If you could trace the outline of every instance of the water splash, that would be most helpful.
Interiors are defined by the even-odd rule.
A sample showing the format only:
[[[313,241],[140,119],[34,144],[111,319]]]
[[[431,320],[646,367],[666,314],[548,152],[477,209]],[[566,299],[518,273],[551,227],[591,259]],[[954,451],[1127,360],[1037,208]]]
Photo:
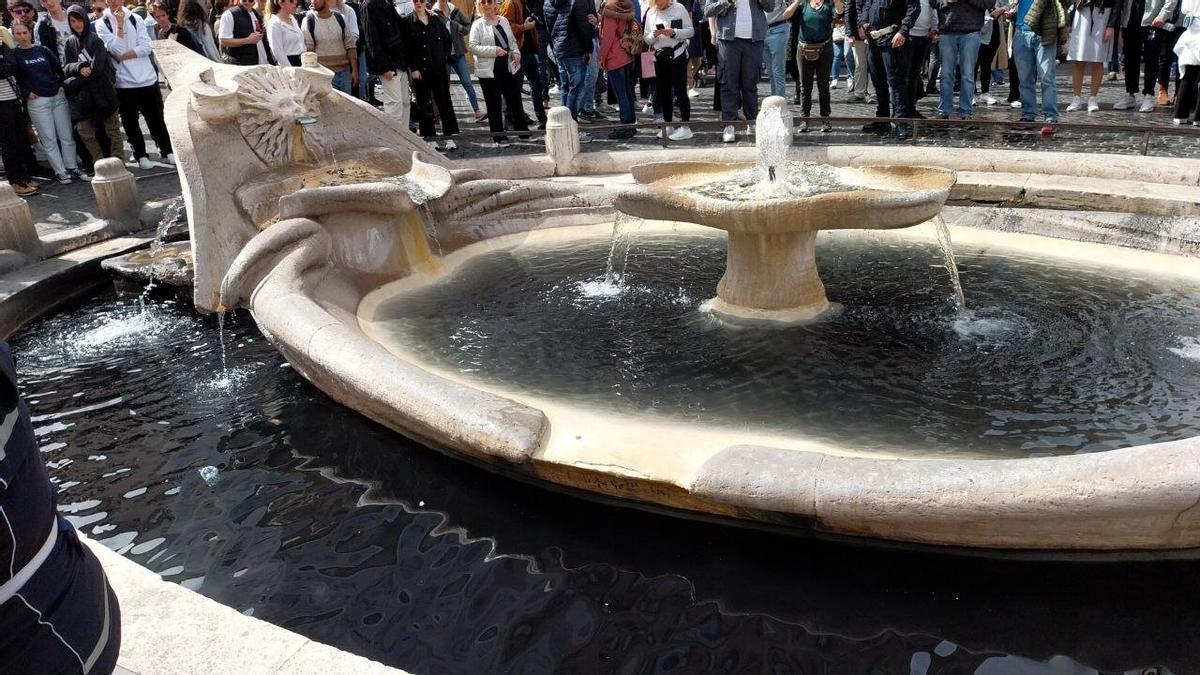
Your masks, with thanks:
[[[787,163],[786,158],[790,143],[790,135],[780,107],[763,111],[758,120],[758,130],[757,143],[759,150],[759,168],[764,180],[776,189],[787,182]]]
[[[642,219],[618,212],[613,228],[612,240],[606,266],[605,276],[602,283],[606,286],[619,289],[624,286],[626,267],[633,236],[643,223]]]
[[[223,376],[228,377],[229,372],[227,364],[226,338],[224,329],[225,317],[225,311],[218,311],[218,333],[220,348],[221,363]]]
[[[955,313],[962,313],[966,307],[964,292],[961,285],[959,271],[955,259],[949,230],[942,216],[938,215],[933,220],[937,233],[938,241],[954,291]]]
[[[1180,340],[1180,346],[1168,348],[1169,351],[1185,359],[1196,361],[1200,361],[1200,338],[1185,337]]]
[[[184,207],[184,202],[181,195],[173,198],[164,209],[163,214],[156,227],[155,236],[150,245],[149,250],[151,261],[147,266],[148,278],[146,286],[136,299],[141,312],[145,314],[147,310],[147,301],[150,294],[157,286],[154,279],[154,268],[153,257],[162,251],[164,246],[164,239],[168,230],[177,220]]]

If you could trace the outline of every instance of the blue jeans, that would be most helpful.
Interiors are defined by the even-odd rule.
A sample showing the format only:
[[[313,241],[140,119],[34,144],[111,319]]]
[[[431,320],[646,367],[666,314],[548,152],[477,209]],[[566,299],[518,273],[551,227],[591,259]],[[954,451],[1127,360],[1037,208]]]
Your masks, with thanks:
[[[580,105],[581,109],[591,112],[595,111],[595,100],[596,86],[599,74],[599,41],[594,38],[593,45],[593,51],[589,62],[587,65]]]
[[[619,112],[619,121],[623,124],[631,124],[636,121],[631,83],[629,80],[632,63],[621,68],[606,71],[609,85],[617,100]]]
[[[364,101],[368,100],[367,89],[368,83],[371,77],[366,64],[366,49],[361,49],[358,53],[358,71],[359,77],[356,94],[359,99]]]
[[[559,86],[562,105],[569,109],[573,118],[577,119],[580,111],[580,105],[585,85],[587,67],[582,56],[576,57],[558,57],[558,64]]]
[[[1016,31],[1013,46],[1013,57],[1017,66],[1021,104],[1021,118],[1033,119],[1036,115],[1036,81],[1040,80],[1042,88],[1044,118],[1048,122],[1057,122],[1059,117],[1057,106],[1056,71],[1056,44],[1042,46],[1040,34],[1026,30]]]
[[[460,80],[461,85],[465,91],[469,100],[472,110],[477,112],[479,110],[476,92],[471,79],[471,74],[466,61],[465,55],[461,55],[454,56],[450,56],[447,61],[447,80],[449,80],[449,72],[451,69],[456,72]]]
[[[845,63],[847,71],[847,77],[853,77],[855,66],[855,60],[853,50],[844,39],[842,42],[833,42],[833,61],[831,69],[831,78],[834,80],[840,79],[840,75],[842,63]]]
[[[938,110],[939,116],[948,117],[954,113],[954,95],[955,77],[959,79],[959,113],[963,119],[972,116],[975,87],[975,81],[981,37],[980,32],[968,33],[941,33],[938,42],[941,63],[940,84],[940,99]]]
[[[790,25],[787,21],[768,28],[764,41],[763,52],[763,62],[766,66],[770,85],[770,91],[772,96],[784,96],[786,87],[786,65],[788,46],[790,34]]]
[[[351,89],[351,72],[348,66],[344,69],[335,71],[332,80],[332,87],[337,90],[348,94],[352,94]]]

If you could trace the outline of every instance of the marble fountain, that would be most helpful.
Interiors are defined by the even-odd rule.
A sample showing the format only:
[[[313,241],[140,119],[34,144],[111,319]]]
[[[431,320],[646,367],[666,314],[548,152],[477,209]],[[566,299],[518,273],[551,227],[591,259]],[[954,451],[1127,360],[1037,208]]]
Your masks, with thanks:
[[[335,400],[431,448],[531,483],[694,517],[907,545],[1065,554],[1179,552],[1200,547],[1200,425],[1189,397],[1200,387],[1200,368],[1191,351],[1200,332],[1193,303],[1200,276],[1192,248],[1159,246],[1160,231],[1076,218],[1046,228],[1044,209],[1000,230],[983,209],[954,211],[950,229],[939,218],[946,201],[979,203],[1018,189],[1029,205],[1063,209],[1107,201],[1111,212],[1193,225],[1199,202],[1194,169],[1130,157],[1100,166],[1067,165],[1057,153],[940,151],[911,166],[889,163],[886,148],[792,148],[789,116],[777,101],[763,107],[759,149],[596,152],[580,155],[569,114],[552,110],[546,156],[448,161],[375,108],[330,91],[330,73],[316,64],[284,69],[214,65],[173,44],[155,44],[173,91],[166,104],[191,229],[195,306],[204,313],[244,307],[294,368]],[[1145,372],[1115,371],[1107,340],[1124,301],[1149,325],[1118,336],[1129,342],[1154,334]],[[946,274],[948,233],[975,263],[962,284],[988,277],[978,313],[963,307]],[[1119,182],[1130,167],[1187,193],[1166,206]],[[1074,302],[1100,307],[1072,324],[1059,321]],[[1060,303],[1021,314],[1047,294]]]

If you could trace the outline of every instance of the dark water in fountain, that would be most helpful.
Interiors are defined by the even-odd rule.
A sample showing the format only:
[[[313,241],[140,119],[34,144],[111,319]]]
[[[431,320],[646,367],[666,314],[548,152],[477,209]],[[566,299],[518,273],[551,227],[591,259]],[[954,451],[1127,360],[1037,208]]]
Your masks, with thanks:
[[[955,674],[1085,673],[1082,664],[1114,672],[1162,665],[1177,673],[1200,673],[1200,563],[1180,561],[1109,564],[1041,563],[955,558],[816,542],[688,521],[580,500],[486,473],[417,445],[341,407],[299,378],[241,314],[227,321],[230,375],[222,376],[215,322],[159,300],[144,319],[130,302],[105,295],[35,324],[14,339],[19,371],[62,510],[86,533],[151,569],[243,612],[415,673],[704,673]],[[220,471],[211,487],[199,474],[208,465]]]
[[[870,238],[826,237],[819,242],[817,259],[829,298],[846,308],[835,320],[794,327],[726,327],[696,308],[713,293],[725,265],[723,238],[645,235],[634,238],[621,288],[600,283],[609,242],[602,237],[493,252],[468,262],[449,281],[387,300],[376,315],[394,318],[380,325],[394,340],[474,378],[608,409],[816,437],[854,448],[915,454],[957,452],[1003,457],[1096,451],[1200,435],[1200,294],[1196,285],[1163,279],[1139,279],[1101,267],[1063,266],[1051,260],[958,252],[958,262],[970,312],[955,316],[950,287],[937,246],[885,234]]]

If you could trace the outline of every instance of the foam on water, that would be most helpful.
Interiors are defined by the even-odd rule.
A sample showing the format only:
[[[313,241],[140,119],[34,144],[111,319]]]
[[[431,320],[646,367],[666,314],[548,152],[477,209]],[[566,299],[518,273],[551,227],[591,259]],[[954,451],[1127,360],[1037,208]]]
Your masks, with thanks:
[[[1176,347],[1168,348],[1169,351],[1185,359],[1196,361],[1200,361],[1200,338],[1192,337],[1185,337],[1180,340],[1180,346]]]

